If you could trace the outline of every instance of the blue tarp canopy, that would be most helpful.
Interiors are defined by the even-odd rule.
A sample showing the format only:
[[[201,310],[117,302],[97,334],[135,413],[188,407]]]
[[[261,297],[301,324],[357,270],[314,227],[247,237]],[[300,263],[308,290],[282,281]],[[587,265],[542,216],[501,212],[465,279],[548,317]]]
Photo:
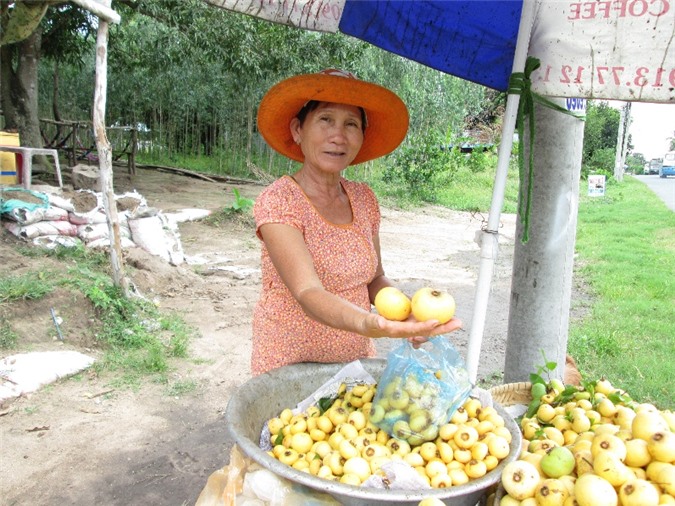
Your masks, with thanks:
[[[513,63],[522,7],[522,0],[477,1],[473,0],[434,1],[370,1],[346,0],[339,24],[340,31],[391,52],[449,74],[502,91],[506,91]]]

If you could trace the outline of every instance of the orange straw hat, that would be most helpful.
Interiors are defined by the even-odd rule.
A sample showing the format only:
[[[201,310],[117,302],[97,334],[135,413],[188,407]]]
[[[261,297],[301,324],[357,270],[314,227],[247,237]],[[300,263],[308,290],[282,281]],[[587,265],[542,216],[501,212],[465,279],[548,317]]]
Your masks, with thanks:
[[[292,77],[280,82],[272,87],[263,98],[258,108],[258,129],[268,144],[278,152],[296,161],[303,162],[304,156],[299,145],[295,143],[290,130],[290,122],[307,102],[311,100],[352,105],[361,107],[366,111],[367,123],[363,145],[351,165],[371,160],[390,153],[403,141],[408,130],[409,118],[407,107],[397,95],[382,86],[357,79],[353,74],[339,70],[329,69],[313,74],[305,74]]]

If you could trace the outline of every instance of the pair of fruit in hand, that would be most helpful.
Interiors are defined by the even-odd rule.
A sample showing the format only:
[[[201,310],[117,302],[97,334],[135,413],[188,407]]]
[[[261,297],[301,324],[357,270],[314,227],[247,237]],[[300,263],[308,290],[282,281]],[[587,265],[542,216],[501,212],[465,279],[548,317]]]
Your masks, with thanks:
[[[448,292],[427,287],[419,289],[410,300],[400,289],[393,287],[385,287],[378,292],[374,301],[375,308],[380,315],[390,320],[404,321],[412,314],[416,320],[422,322],[434,319],[443,324],[451,320],[454,315],[456,306],[454,298]]]

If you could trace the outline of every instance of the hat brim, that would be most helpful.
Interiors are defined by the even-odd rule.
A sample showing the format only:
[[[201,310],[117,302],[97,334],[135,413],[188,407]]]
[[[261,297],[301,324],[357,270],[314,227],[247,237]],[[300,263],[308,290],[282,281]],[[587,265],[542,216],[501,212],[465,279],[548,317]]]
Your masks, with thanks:
[[[312,100],[352,105],[361,107],[366,111],[367,121],[363,145],[351,165],[362,163],[385,155],[393,151],[405,138],[409,124],[409,117],[407,108],[401,99],[393,92],[379,85],[352,78],[326,74],[306,74],[289,78],[273,86],[262,99],[258,111],[258,130],[269,145],[278,152],[296,161],[303,162],[304,156],[300,147],[295,143],[290,130],[290,123],[307,101]]]

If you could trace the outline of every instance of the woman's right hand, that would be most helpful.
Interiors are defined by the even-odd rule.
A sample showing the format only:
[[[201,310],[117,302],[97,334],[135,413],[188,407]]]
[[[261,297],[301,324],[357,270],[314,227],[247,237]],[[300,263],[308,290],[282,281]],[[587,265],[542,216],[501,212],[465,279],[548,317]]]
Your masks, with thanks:
[[[388,320],[380,315],[372,313],[369,317],[371,327],[366,333],[369,337],[412,338],[413,346],[417,347],[431,337],[452,332],[461,328],[462,324],[461,320],[454,318],[443,324],[436,320],[429,320],[424,322],[420,322],[411,317],[404,321],[396,321]]]

